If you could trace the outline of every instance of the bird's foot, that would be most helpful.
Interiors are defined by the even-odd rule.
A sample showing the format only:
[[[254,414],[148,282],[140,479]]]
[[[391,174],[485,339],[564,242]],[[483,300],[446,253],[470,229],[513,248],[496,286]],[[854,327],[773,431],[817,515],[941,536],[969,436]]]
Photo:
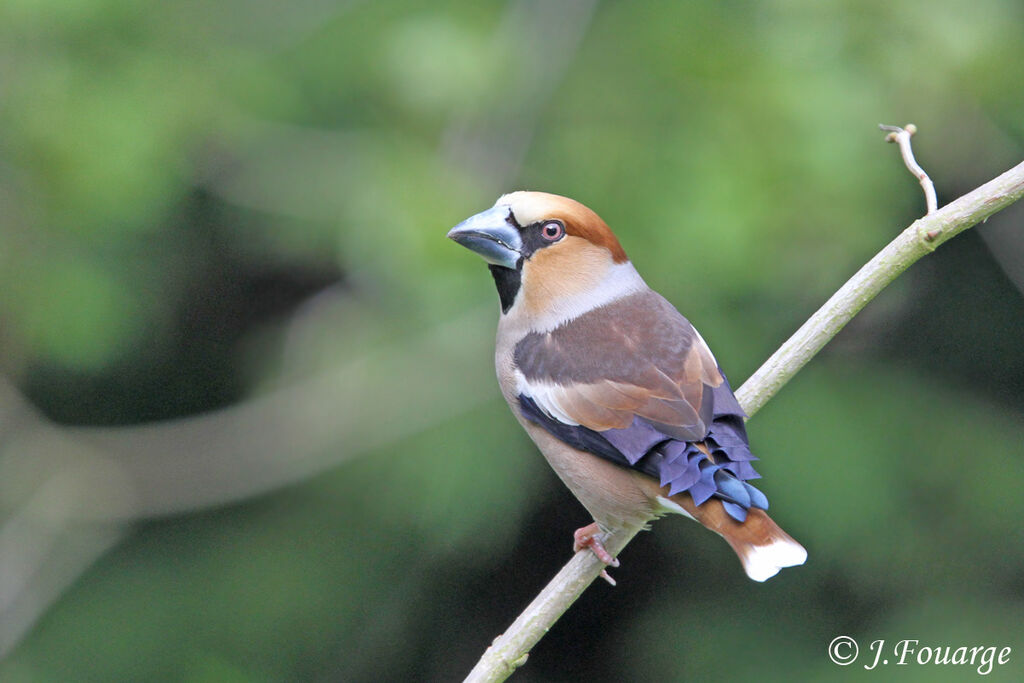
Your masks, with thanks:
[[[600,528],[596,522],[574,531],[574,553],[588,547],[606,566],[616,567],[620,566],[619,561],[610,554],[604,547],[600,539]],[[604,569],[600,576],[614,587],[616,583]]]

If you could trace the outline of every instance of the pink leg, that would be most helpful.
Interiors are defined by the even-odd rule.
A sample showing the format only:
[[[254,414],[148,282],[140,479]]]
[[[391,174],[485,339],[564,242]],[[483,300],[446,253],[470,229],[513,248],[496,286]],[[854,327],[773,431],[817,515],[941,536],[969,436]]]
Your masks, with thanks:
[[[578,529],[574,533],[574,544],[573,548],[575,553],[588,547],[604,564],[613,567],[618,567],[620,563],[617,559],[612,557],[604,547],[599,537],[600,531],[599,527],[596,522]],[[607,571],[602,571],[601,576],[612,585],[616,585],[614,580],[608,575]]]

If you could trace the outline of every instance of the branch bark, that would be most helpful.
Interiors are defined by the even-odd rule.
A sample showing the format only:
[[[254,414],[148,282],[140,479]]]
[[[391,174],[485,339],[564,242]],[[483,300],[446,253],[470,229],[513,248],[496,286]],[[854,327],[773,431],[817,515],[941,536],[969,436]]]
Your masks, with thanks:
[[[975,225],[1024,196],[1024,162],[962,197],[914,222],[857,272],[744,383],[735,394],[748,415],[752,416],[870,301],[908,267],[941,244]],[[494,641],[465,680],[469,683],[503,681],[525,662],[531,649],[605,568],[592,552],[580,551],[568,562],[506,631]],[[604,546],[615,557],[638,532],[629,530],[615,532],[604,540]]]

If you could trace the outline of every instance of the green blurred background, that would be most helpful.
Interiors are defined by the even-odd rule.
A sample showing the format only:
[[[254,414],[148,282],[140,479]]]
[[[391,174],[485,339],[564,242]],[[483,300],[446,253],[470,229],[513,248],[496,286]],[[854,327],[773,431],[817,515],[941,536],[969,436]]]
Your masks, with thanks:
[[[571,531],[589,521],[509,415],[491,366],[498,301],[482,262],[443,238],[448,228],[513,188],[541,189],[573,196],[596,209],[616,231],[641,273],[696,323],[737,386],[860,265],[924,210],[923,194],[875,125],[917,123],[916,150],[945,203],[1024,159],[1024,7],[1016,0],[877,2],[440,2],[5,0],[0,15],[0,681],[312,681],[458,680],[570,555]],[[722,540],[679,518],[662,521],[623,552],[618,588],[595,584],[539,645],[515,680],[965,680],[976,667],[913,666],[863,671],[868,642],[913,638],[925,645],[1010,645],[1014,654],[990,679],[1024,680],[1024,299],[1024,209],[1011,208],[924,259],[878,298],[748,425],[775,518],[811,551],[807,565],[755,585]],[[825,646],[840,633],[860,640],[863,661],[844,669],[829,662]]]

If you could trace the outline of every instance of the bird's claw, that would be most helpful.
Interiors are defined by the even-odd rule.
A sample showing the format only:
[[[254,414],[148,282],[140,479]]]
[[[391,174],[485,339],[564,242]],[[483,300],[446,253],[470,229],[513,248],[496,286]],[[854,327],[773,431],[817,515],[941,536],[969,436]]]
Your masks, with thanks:
[[[599,560],[609,567],[620,567],[619,559],[613,557],[604,547],[599,537],[600,529],[596,522],[575,531],[574,536],[574,553],[588,547]],[[614,587],[616,583],[604,569],[600,576]]]

